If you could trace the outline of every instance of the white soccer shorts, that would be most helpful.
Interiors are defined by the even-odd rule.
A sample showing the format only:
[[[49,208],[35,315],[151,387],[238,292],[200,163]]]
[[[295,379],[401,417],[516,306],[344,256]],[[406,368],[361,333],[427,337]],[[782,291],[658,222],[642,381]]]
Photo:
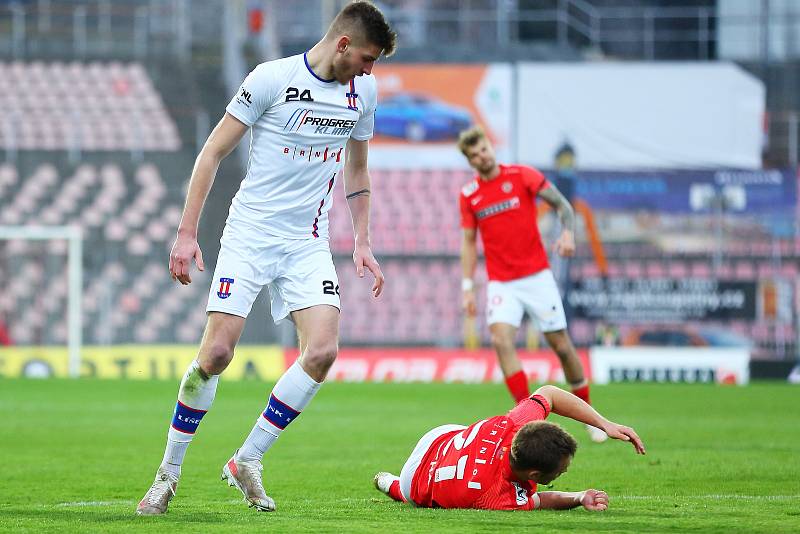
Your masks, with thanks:
[[[411,487],[414,475],[423,457],[430,447],[433,441],[444,434],[458,430],[463,430],[467,428],[466,426],[453,424],[448,424],[434,428],[421,437],[403,467],[400,474],[400,489],[403,496],[407,502],[416,505],[411,499]]]
[[[247,317],[257,296],[264,286],[268,286],[271,303],[271,313],[276,324],[288,316],[290,312],[314,306],[327,304],[340,309],[339,284],[327,239],[290,240],[277,237],[257,240],[226,228],[221,241],[221,248],[209,294],[206,312],[217,311]]]
[[[487,300],[486,315],[488,324],[504,323],[519,327],[525,312],[538,323],[539,330],[543,332],[551,332],[565,329],[567,325],[562,300],[551,269],[546,269],[533,275],[509,281],[490,281],[487,286]]]

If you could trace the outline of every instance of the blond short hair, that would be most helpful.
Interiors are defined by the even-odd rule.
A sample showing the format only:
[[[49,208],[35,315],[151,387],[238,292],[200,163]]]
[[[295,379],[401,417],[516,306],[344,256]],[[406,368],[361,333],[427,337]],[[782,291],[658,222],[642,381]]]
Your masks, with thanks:
[[[475,145],[485,138],[486,140],[486,135],[483,129],[479,126],[473,126],[473,127],[460,132],[457,143],[459,150],[466,156],[467,149]]]

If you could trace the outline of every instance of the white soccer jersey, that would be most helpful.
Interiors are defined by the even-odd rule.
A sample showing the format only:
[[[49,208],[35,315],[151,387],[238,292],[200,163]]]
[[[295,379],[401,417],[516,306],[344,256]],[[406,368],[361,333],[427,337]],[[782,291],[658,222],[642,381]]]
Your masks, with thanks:
[[[361,141],[372,138],[377,95],[375,79],[372,75],[364,75],[345,85],[319,78],[309,67],[305,53],[260,64],[249,74],[225,110],[251,128],[252,136],[247,173],[231,205],[227,225],[236,227],[240,223],[269,235],[293,239],[328,238],[328,213],[333,199],[333,189],[343,170],[345,145],[349,138]]]

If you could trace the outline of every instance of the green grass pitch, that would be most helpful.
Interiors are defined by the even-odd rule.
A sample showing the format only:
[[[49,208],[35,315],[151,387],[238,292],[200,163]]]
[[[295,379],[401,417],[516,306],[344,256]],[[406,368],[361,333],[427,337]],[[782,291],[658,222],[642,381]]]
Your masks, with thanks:
[[[292,424],[265,459],[266,487],[279,509],[269,515],[246,508],[237,491],[220,481],[220,468],[244,438],[266,400],[271,384],[251,382],[224,382],[188,453],[177,495],[165,517],[135,517],[134,510],[159,464],[177,387],[173,382],[70,380],[0,380],[0,448],[3,460],[0,482],[0,532],[213,532],[217,531],[324,532],[509,532],[534,528],[542,532],[714,532],[800,532],[800,389],[784,384],[756,384],[745,387],[702,385],[618,385],[593,388],[594,404],[611,419],[634,426],[645,441],[649,455],[636,457],[628,443],[591,444],[582,426],[552,415],[578,438],[580,445],[571,469],[553,484],[557,490],[605,489],[611,497],[610,509],[602,514],[583,511],[500,512],[418,509],[392,502],[372,488],[372,475],[381,469],[397,473],[419,436],[429,429],[443,423],[468,423],[507,411],[511,401],[502,385],[461,385],[327,384],[298,421]]]

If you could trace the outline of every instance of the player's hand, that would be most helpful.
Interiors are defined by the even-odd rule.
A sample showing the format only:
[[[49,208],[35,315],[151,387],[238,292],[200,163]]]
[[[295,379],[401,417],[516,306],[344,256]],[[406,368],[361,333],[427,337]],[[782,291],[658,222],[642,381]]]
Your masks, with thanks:
[[[607,493],[601,490],[588,489],[581,493],[580,503],[586,510],[593,511],[605,511],[608,507],[609,499]]]
[[[575,251],[575,244],[573,232],[569,230],[563,230],[556,242],[554,246],[556,252],[563,257],[570,257],[574,255]]]
[[[610,438],[631,442],[634,447],[637,454],[646,454],[645,448],[642,441],[637,434],[632,428],[611,422],[610,422],[602,428]]]
[[[462,292],[462,306],[463,310],[468,317],[473,317],[477,314],[477,309],[476,298],[474,289],[470,289]]]
[[[374,297],[378,297],[381,293],[385,282],[384,276],[377,261],[374,257],[368,245],[356,245],[353,255],[353,260],[355,264],[357,274],[360,279],[364,277],[365,268],[369,270],[375,278],[372,290]]]
[[[200,271],[204,271],[204,264],[201,250],[196,238],[179,232],[172,247],[169,260],[169,269],[173,280],[177,280],[183,285],[187,285],[191,283],[190,269],[191,265],[191,260],[194,259]]]

